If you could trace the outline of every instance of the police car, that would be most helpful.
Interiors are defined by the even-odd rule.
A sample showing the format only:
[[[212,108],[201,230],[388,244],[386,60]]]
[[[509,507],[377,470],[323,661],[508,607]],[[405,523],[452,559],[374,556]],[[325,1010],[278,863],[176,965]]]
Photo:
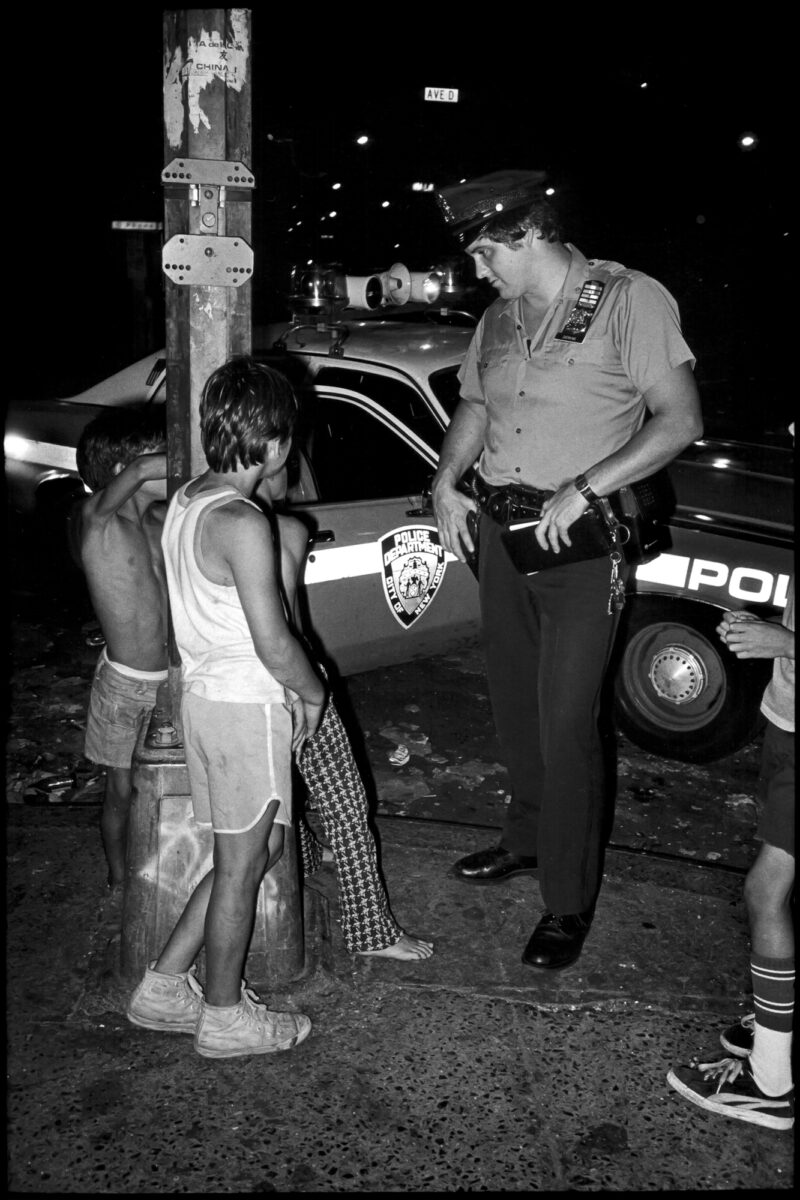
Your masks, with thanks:
[[[344,675],[451,650],[479,633],[478,587],[466,566],[442,550],[427,492],[444,432],[458,400],[457,371],[474,330],[474,316],[424,295],[401,308],[386,303],[387,279],[407,283],[414,277],[397,263],[386,276],[354,280],[362,308],[313,306],[319,289],[307,278],[296,287],[293,321],[254,331],[254,354],[286,371],[303,397],[306,420],[296,455],[291,497],[295,511],[308,522],[311,540],[302,589],[309,623],[326,653]],[[778,616],[786,603],[793,562],[792,452],[787,449],[705,438],[691,445],[668,470],[673,497],[662,553],[636,569],[617,646],[614,680],[617,723],[634,742],[655,753],[689,762],[709,762],[744,746],[758,731],[760,698],[772,664],[737,660],[714,634],[723,610],[744,608],[764,616]],[[74,448],[81,429],[100,407],[148,399],[157,404],[165,399],[165,360],[154,355],[69,400],[10,410],[5,434],[9,496],[19,510],[63,506],[63,491],[77,488]]]

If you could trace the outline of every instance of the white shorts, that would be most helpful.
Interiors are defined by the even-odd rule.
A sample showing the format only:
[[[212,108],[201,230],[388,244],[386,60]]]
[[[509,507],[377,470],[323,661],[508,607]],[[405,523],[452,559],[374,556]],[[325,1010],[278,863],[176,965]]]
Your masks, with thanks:
[[[292,825],[292,720],[290,711],[281,703],[266,704],[211,701],[184,692],[181,707],[186,759],[195,818],[199,823],[212,826],[215,833],[244,833],[255,827],[273,800],[280,801],[275,823]]]

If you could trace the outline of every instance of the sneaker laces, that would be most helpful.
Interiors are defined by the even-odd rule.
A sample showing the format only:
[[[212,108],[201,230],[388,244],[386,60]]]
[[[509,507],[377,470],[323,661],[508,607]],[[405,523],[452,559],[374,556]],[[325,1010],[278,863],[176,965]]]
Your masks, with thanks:
[[[718,1079],[717,1085],[714,1091],[719,1092],[725,1084],[733,1083],[743,1071],[746,1061],[738,1057],[726,1057],[714,1063],[701,1063],[695,1056],[689,1063],[691,1068],[702,1072],[705,1080]]]
[[[271,1032],[273,1037],[289,1037],[296,1036],[300,1030],[300,1023],[299,1014],[269,1010],[266,1004],[261,1001],[253,989],[246,987],[243,981],[242,986],[242,1015],[250,1023],[257,1023],[260,1027],[266,1025]]]
[[[190,972],[186,973],[185,978],[186,985],[193,994],[200,999],[202,999],[204,994],[202,989],[196,979],[194,972],[196,968],[192,968]]]

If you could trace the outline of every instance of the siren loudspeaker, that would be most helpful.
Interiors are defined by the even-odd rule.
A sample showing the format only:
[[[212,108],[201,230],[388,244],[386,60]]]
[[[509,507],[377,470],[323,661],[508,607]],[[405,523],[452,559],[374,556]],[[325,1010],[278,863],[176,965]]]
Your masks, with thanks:
[[[386,301],[394,305],[403,305],[409,300],[411,292],[411,273],[403,263],[396,263],[387,271],[382,273],[380,277],[383,289],[383,296]]]
[[[382,279],[378,274],[368,276],[346,276],[346,283],[348,298],[348,306],[354,308],[365,308],[371,310],[379,308],[383,300],[384,294]]]

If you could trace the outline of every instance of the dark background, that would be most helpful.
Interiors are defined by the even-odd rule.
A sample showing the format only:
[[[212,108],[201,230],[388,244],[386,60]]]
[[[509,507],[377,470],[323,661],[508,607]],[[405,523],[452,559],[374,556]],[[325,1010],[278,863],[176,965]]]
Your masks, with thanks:
[[[653,29],[641,44],[592,37],[576,12],[531,26],[509,13],[479,31],[455,15],[435,38],[426,19],[405,20],[403,48],[345,8],[337,19],[301,8],[277,21],[274,8],[253,9],[254,227],[254,319],[285,318],[289,266],[296,261],[340,262],[351,275],[385,269],[398,260],[419,271],[458,251],[444,230],[432,195],[410,190],[414,180],[441,184],[503,168],[545,168],[565,212],[567,236],[588,256],[608,257],[655,275],[677,296],[707,408],[741,436],[762,431],[781,439],[790,412],[785,334],[794,328],[789,249],[791,65],[781,32],[759,18],[662,40]],[[19,213],[30,269],[23,272],[22,332],[29,347],[23,385],[29,395],[70,395],[164,343],[159,232],[141,238],[149,266],[145,312],[128,279],[129,234],[110,229],[112,220],[162,220],[162,9],[137,9],[135,21],[114,6],[99,20],[52,19],[33,56],[43,182],[25,191]],[[425,85],[459,88],[458,104],[424,102]],[[744,152],[737,141],[745,131],[757,134],[757,148]],[[363,131],[373,140],[363,149],[354,140]]]

